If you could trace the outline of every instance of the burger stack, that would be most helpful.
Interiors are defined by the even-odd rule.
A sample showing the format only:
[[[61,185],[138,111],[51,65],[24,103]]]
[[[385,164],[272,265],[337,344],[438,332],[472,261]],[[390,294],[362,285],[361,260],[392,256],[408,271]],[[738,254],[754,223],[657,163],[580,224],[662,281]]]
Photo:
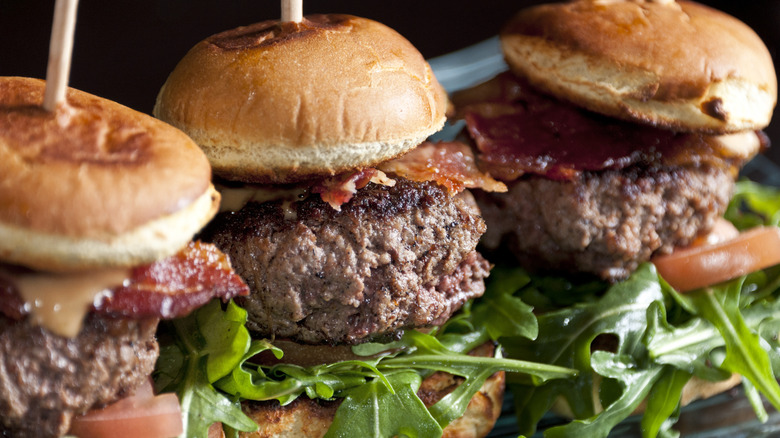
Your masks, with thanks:
[[[190,242],[195,233],[216,214],[220,198],[210,181],[210,167],[204,155],[185,134],[155,119],[99,97],[69,88],[64,102],[51,112],[43,109],[44,80],[4,76],[0,82],[0,242],[0,435],[54,437],[66,434],[77,416],[135,394],[149,381],[159,352],[155,332],[159,320],[180,317],[216,297],[226,300],[247,292],[245,283],[234,274],[225,255],[212,245]]]

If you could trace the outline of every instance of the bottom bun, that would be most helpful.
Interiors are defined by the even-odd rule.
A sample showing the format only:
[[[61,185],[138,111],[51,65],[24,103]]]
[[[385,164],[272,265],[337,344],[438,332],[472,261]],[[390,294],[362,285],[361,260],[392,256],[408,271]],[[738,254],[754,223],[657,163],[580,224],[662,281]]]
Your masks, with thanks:
[[[686,384],[683,388],[681,396],[681,406],[685,406],[697,400],[708,398],[725,392],[741,383],[742,377],[738,374],[732,374],[729,378],[718,381],[709,381],[693,376]],[[551,411],[556,414],[565,418],[574,418],[573,414],[566,400],[562,398],[558,398],[552,406]],[[597,410],[602,411],[598,393],[599,382],[594,380],[593,400]],[[646,403],[646,399],[634,410],[633,414],[640,414],[645,411]]]
[[[681,405],[685,406],[694,401],[701,399],[705,399],[725,392],[738,385],[742,382],[742,376],[738,374],[732,374],[730,378],[720,381],[709,381],[698,378],[694,376],[690,379],[688,383],[684,386],[681,399]],[[644,409],[644,403],[639,409]]]
[[[314,400],[302,396],[286,406],[282,406],[276,401],[245,401],[242,405],[244,412],[260,426],[257,431],[249,433],[240,433],[241,438],[268,438],[272,437],[317,438],[324,436],[332,422],[341,400],[328,401]],[[471,399],[463,416],[453,421],[445,428],[442,436],[446,438],[484,438],[492,429],[501,412],[505,383],[505,372],[497,372],[487,379],[479,390]],[[462,378],[443,372],[437,372],[423,380],[417,394],[427,407],[432,405],[451,392],[462,382]],[[493,345],[485,344],[472,353],[482,356],[492,355]]]

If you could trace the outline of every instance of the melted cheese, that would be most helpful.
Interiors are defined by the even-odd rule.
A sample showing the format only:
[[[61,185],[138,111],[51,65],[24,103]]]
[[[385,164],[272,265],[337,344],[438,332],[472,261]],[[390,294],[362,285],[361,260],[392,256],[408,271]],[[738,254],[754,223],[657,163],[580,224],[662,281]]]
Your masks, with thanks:
[[[291,203],[300,200],[308,194],[306,188],[291,188],[259,187],[247,185],[240,187],[234,187],[216,186],[222,197],[220,208],[220,212],[228,211],[233,212],[241,210],[247,203],[252,202],[262,203],[280,200]]]
[[[728,157],[743,159],[749,159],[756,155],[760,150],[761,146],[761,141],[758,135],[753,131],[747,131],[745,132],[717,136],[713,137],[717,143],[721,146],[721,153]]]
[[[113,289],[123,284],[130,276],[130,271],[126,269],[111,269],[107,270],[73,273],[47,273],[39,272],[35,273],[14,275],[13,280],[20,295],[25,302],[25,309],[29,311],[32,323],[41,326],[58,335],[71,338],[77,336],[81,329],[85,317],[97,299],[109,293]]]

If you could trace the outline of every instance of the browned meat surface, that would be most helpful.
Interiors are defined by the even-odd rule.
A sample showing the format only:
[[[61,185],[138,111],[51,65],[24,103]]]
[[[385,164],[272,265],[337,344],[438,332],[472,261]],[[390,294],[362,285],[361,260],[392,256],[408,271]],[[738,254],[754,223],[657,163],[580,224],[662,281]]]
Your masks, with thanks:
[[[728,168],[715,167],[649,169],[636,166],[620,171],[586,172],[574,182],[554,181],[540,177],[527,176],[509,184],[509,193],[474,192],[488,227],[482,243],[488,248],[496,248],[504,241],[518,258],[522,266],[535,270],[591,273],[608,280],[618,280],[626,277],[653,254],[670,252],[674,246],[687,245],[698,234],[711,228],[715,219],[724,213],[734,188],[734,180]]]
[[[130,394],[151,375],[158,355],[158,347],[155,337],[157,320],[130,321],[91,314],[87,319],[80,334],[74,339],[63,338],[38,327],[32,327],[27,321],[15,322],[0,315],[0,435],[12,437],[56,437],[65,434],[70,427],[71,418],[94,407],[100,407]]]
[[[240,212],[220,214],[202,237],[212,241],[229,256],[235,269],[249,283],[252,293],[238,302],[250,312],[249,328],[264,336],[284,337],[302,343],[355,344],[379,337],[397,336],[404,328],[425,326],[443,322],[467,300],[481,295],[484,290],[483,280],[488,274],[489,264],[474,250],[485,226],[469,193],[451,199],[442,188],[431,183],[415,183],[399,178],[394,187],[371,184],[358,191],[354,198],[337,212],[315,195],[289,205],[285,212],[281,202],[247,204]]]

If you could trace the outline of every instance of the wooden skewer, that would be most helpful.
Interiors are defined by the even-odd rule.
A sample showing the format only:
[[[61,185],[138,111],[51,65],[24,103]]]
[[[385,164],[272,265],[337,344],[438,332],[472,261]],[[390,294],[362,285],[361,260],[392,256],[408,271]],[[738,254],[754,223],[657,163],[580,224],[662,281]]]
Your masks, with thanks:
[[[281,22],[301,22],[303,18],[302,7],[302,0],[282,0],[282,5],[281,7],[282,11]]]
[[[70,70],[78,0],[56,0],[54,16],[50,41],[48,65],[47,66],[46,85],[43,104],[43,108],[48,111],[54,111],[59,103],[64,103]]]

